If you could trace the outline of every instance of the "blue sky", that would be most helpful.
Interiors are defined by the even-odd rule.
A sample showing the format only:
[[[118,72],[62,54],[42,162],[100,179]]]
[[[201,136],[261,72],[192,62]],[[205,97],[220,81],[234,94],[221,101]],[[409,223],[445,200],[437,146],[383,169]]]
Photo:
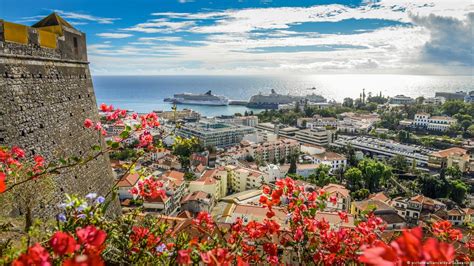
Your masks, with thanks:
[[[55,10],[78,29],[87,34],[89,58],[93,74],[102,75],[208,74],[310,74],[327,73],[344,74],[364,73],[399,74],[473,74],[473,43],[474,4],[469,0],[414,0],[410,1],[390,0],[341,0],[337,1],[321,0],[211,0],[137,0],[131,1],[47,0],[2,0],[0,4],[0,19],[30,25]]]

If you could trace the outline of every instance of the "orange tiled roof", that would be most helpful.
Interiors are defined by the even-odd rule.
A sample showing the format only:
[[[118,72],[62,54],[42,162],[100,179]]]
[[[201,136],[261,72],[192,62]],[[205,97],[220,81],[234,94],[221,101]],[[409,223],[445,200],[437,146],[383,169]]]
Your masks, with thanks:
[[[344,187],[344,186],[336,184],[329,184],[325,186],[324,185],[323,190],[329,193],[330,195],[336,193],[340,194],[345,197],[348,197],[349,195],[349,190]]]
[[[439,152],[434,152],[430,155],[438,157],[445,158],[452,155],[465,155],[467,154],[467,150],[457,147],[447,149],[438,151]]]
[[[135,186],[135,185],[138,181],[140,177],[138,174],[129,174],[125,176],[119,181],[117,186],[120,187],[131,187]]]

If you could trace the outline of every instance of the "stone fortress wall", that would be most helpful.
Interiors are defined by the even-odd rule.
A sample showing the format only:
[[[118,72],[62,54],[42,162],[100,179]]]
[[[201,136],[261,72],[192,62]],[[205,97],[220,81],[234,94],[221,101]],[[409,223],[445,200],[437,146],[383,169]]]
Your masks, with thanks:
[[[86,118],[98,119],[97,105],[87,59],[87,55],[85,34],[75,29],[55,13],[53,13],[31,27],[7,22],[0,19],[0,145],[12,146],[16,145],[23,148],[29,155],[40,154],[45,156],[46,160],[72,156],[80,156],[90,151],[93,145],[104,145],[104,140],[98,133],[84,128],[83,123]],[[63,199],[65,193],[84,195],[93,191],[103,196],[115,182],[108,155],[103,155],[83,166],[75,167],[56,177],[53,202],[44,202],[35,214],[49,216],[57,213],[56,207]]]

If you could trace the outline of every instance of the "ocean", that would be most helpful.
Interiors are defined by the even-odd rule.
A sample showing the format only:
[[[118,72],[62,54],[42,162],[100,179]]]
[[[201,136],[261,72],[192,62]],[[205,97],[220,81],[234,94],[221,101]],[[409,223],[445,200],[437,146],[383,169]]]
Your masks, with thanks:
[[[366,93],[379,94],[380,92],[385,96],[393,96],[401,94],[415,98],[419,96],[432,97],[438,91],[450,92],[474,90],[474,76],[432,76],[410,75],[308,75],[306,76],[290,76],[286,77],[276,76],[93,76],[94,86],[98,104],[102,103],[113,104],[114,106],[139,112],[149,112],[155,110],[171,110],[171,104],[163,102],[164,98],[172,97],[176,93],[190,92],[195,93],[204,93],[210,89],[214,94],[223,95],[232,100],[248,100],[252,95],[260,93],[267,94],[273,89],[282,94],[303,95],[314,93],[319,94],[330,100],[342,101],[346,97],[358,98],[364,88]],[[178,109],[188,108],[197,111],[206,116],[231,115],[238,112],[242,113],[252,110],[242,106],[212,106],[178,105]]]

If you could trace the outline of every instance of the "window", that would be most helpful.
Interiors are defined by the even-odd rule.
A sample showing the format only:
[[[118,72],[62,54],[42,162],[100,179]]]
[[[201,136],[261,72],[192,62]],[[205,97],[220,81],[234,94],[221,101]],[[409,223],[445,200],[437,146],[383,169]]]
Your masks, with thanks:
[[[74,52],[77,56],[78,53],[78,42],[77,37],[73,37]]]

